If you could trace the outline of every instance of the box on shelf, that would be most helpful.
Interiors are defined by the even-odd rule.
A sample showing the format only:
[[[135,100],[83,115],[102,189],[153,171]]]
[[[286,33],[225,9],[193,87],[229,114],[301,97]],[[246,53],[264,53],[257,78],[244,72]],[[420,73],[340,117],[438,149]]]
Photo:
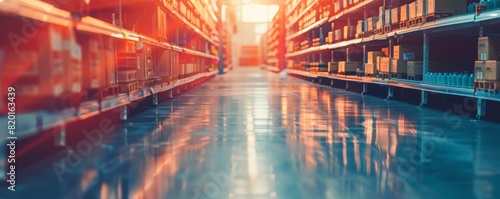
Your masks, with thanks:
[[[424,75],[423,74],[423,61],[408,61],[407,64],[407,72],[408,76]]]
[[[405,21],[409,19],[408,6],[408,4],[404,4],[406,5],[402,5],[400,8],[400,21]]]
[[[496,81],[500,80],[500,61],[492,60],[487,60],[485,64],[484,75],[484,79],[487,80],[491,80]]]
[[[380,19],[376,16],[373,17],[369,18],[368,17],[366,24],[367,22],[367,31],[369,31],[377,29],[377,23],[379,20]]]
[[[390,73],[402,74],[406,74],[407,72],[407,61],[398,59],[391,59],[390,69]]]
[[[400,7],[396,7],[392,9],[391,14],[391,23],[396,23],[400,22]]]
[[[333,31],[329,31],[331,32],[328,32],[327,43],[333,43],[334,40]]]
[[[354,26],[344,26],[343,31],[343,38],[344,40],[353,39],[355,35],[355,33]]]
[[[378,20],[376,23],[376,25],[375,29],[379,29],[383,28],[383,21],[382,20]],[[382,18],[382,16],[379,17]]]
[[[484,78],[485,65],[485,61],[476,61],[475,64],[474,72],[475,80],[483,80]]]
[[[392,20],[392,9],[388,8],[390,9],[386,9],[385,12],[385,19],[383,24],[382,24],[383,26],[392,24],[393,23]]]
[[[424,16],[426,12],[426,10],[427,2],[434,1],[432,0],[418,0],[414,1],[416,2],[416,15],[417,17]],[[455,0],[451,0],[453,1]]]
[[[334,36],[334,41],[341,41],[343,39],[342,35],[343,31],[342,29],[338,29],[333,32],[335,33],[334,35],[335,37]]]
[[[467,0],[426,0],[425,6],[426,4],[427,8],[425,10],[425,14],[438,14],[447,13],[454,14],[454,15],[466,13],[467,9]],[[421,1],[423,0],[418,0]]]
[[[500,57],[500,37],[480,37],[478,40],[478,59],[481,60],[498,60]]]
[[[389,48],[387,47],[383,48],[381,50],[387,58],[388,56],[389,58]]]
[[[333,73],[337,73],[339,68],[338,62],[328,62],[328,72]]]
[[[366,63],[365,66],[365,74],[375,75],[378,74],[378,69],[377,71],[376,64],[374,63]]]
[[[399,45],[395,45],[393,49],[393,56],[395,59],[399,59],[408,61],[413,60],[422,60],[423,56],[423,50],[422,46],[413,46]]]
[[[339,71],[337,72],[342,73],[351,73],[356,72],[357,69],[362,67],[362,62],[352,61],[340,61],[342,62],[338,62],[338,67]]]
[[[379,62],[378,60],[377,66],[379,66],[378,70],[382,73],[389,73],[390,71],[391,58],[387,57],[379,57]]]
[[[367,57],[367,63],[372,64],[376,64],[377,62],[377,57],[382,57],[387,56],[381,51],[371,51],[366,54],[368,54]]]
[[[413,3],[408,4],[408,11],[409,19],[412,19],[417,17],[417,10],[416,6],[417,2],[411,2]]]
[[[360,33],[364,32],[363,26],[363,22],[362,20],[358,20],[357,23],[356,29],[356,33]]]

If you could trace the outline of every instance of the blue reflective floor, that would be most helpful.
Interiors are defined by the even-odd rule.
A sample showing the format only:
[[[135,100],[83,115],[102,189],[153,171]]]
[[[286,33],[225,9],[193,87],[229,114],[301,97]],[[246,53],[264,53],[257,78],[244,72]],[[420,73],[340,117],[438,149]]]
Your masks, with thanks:
[[[136,116],[113,133],[104,135],[104,142],[93,145],[91,153],[83,155],[83,161],[70,164],[66,161],[67,154],[61,154],[37,165],[28,181],[19,182],[15,194],[0,191],[2,195],[11,198],[141,198],[202,199],[214,198],[255,199],[317,199],[357,199],[426,198],[481,199],[500,198],[500,125],[460,117],[399,102],[344,91],[316,85],[294,78],[263,71],[255,68],[237,68],[230,73],[216,78],[195,89]]]

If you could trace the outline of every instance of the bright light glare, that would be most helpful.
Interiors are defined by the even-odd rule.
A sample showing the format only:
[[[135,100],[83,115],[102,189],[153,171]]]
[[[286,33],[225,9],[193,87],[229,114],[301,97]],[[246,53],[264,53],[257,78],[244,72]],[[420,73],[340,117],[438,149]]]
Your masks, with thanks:
[[[271,21],[276,14],[279,9],[279,5],[267,5],[251,4],[247,4],[242,6],[242,21],[245,22],[253,22],[258,23],[267,22]]]

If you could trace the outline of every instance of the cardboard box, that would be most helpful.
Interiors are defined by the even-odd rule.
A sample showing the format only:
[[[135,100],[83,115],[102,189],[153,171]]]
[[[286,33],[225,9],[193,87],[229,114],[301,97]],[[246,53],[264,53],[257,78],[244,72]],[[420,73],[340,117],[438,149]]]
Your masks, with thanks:
[[[428,2],[424,5],[427,5],[426,14],[443,13],[450,13],[455,15],[460,14],[466,13],[467,11],[467,0],[425,0]]]
[[[400,7],[396,7],[392,9],[391,14],[391,21],[392,25],[394,23],[399,23],[400,21]]]
[[[417,17],[417,10],[416,3],[418,2],[413,2],[409,4],[408,3],[408,7],[409,19],[412,19]]]
[[[366,54],[368,54],[367,57],[367,63],[372,64],[376,64],[377,62],[377,57],[383,57],[386,55],[381,51],[371,51]]]
[[[380,62],[379,60],[380,64],[378,65],[379,67],[379,71],[382,73],[388,73],[390,72],[391,58],[387,57],[380,57]]]
[[[343,31],[342,29],[338,29],[334,31],[334,41],[340,41],[344,38],[343,37],[342,35]]]
[[[409,19],[409,14],[408,10],[409,12],[408,4],[406,4],[400,7],[400,21],[405,21]]]
[[[423,61],[408,61],[407,64],[407,70],[408,76],[409,76],[423,75]]]
[[[343,38],[344,40],[353,39],[355,34],[354,26],[344,26],[343,31]]]
[[[387,47],[383,48],[380,50],[384,53],[385,57],[389,57],[389,48]]]
[[[407,61],[396,59],[391,59],[390,69],[390,73],[405,74],[407,73]]]
[[[500,58],[500,37],[480,37],[478,40],[478,60],[499,60]]]
[[[328,39],[327,43],[331,43],[329,44],[333,43],[334,39],[333,31],[329,31],[331,32],[328,32]]]
[[[475,63],[475,67],[474,72],[475,80],[483,80],[484,78],[485,65],[485,61],[476,61]]]
[[[369,31],[377,29],[377,23],[379,20],[379,18],[375,16],[374,17],[368,18],[367,21],[367,30]]]
[[[496,81],[500,80],[500,61],[493,60],[489,60],[485,62],[484,79],[487,80],[492,80]]]
[[[351,73],[356,72],[357,69],[362,67],[362,62],[352,61],[340,61],[342,62],[338,62],[339,71],[337,72],[342,73]]]
[[[380,20],[376,22],[376,26],[375,29],[379,29],[383,28],[383,22],[384,21]],[[381,19],[384,17],[380,16]]]
[[[338,62],[328,62],[328,72],[333,73],[337,73],[339,68],[339,66]]]
[[[363,23],[363,21],[362,20],[358,20],[356,28],[356,33],[360,33],[364,32]]]
[[[385,17],[384,15],[385,19],[383,24],[382,24],[383,26],[392,24],[393,23],[392,20],[392,9],[386,9],[385,12]]]
[[[422,60],[423,58],[423,50],[422,46],[409,46],[399,45],[395,45],[393,49],[393,56],[395,59],[399,59],[407,61],[414,60]]]
[[[380,71],[381,69],[381,58],[383,57],[376,57],[377,61],[376,64],[375,68],[376,66],[377,71]]]
[[[375,75],[378,74],[378,71],[376,67],[376,64],[372,63],[366,63],[365,66],[365,74]]]
[[[418,0],[414,1],[416,2],[416,16],[418,17],[423,16],[427,13],[426,12],[427,1],[434,1],[432,0]]]

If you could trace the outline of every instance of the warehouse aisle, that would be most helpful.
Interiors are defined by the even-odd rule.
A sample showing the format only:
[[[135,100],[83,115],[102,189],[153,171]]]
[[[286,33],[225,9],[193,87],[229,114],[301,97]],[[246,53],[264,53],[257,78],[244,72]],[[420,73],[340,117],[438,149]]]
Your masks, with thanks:
[[[253,199],[266,198],[296,199],[315,198],[369,199],[412,198],[499,198],[500,146],[499,126],[491,123],[477,122],[436,111],[418,108],[411,105],[311,84],[305,81],[252,68],[237,68],[231,73],[218,77],[187,93],[141,114],[118,128],[113,135],[106,135],[105,142],[93,146],[92,154],[84,156],[83,161],[60,168],[61,159],[68,156],[63,154],[37,166],[37,170],[43,170],[20,184],[14,198],[30,198],[43,195],[47,198],[168,198],[177,199],[192,198],[196,199],[215,198]],[[66,171],[57,177],[56,172]]]

